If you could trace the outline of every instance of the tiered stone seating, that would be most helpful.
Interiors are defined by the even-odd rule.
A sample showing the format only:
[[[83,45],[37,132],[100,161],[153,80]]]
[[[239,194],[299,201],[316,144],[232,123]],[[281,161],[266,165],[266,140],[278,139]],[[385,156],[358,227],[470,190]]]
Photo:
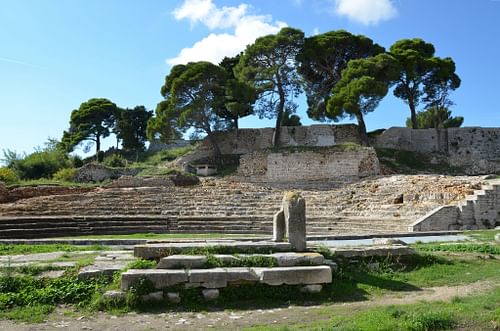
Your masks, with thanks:
[[[481,182],[479,178],[430,176],[395,176],[370,179],[350,184],[328,183],[294,183],[282,184],[260,183],[244,183],[236,180],[212,179],[203,180],[201,185],[193,187],[102,188],[87,193],[37,197],[0,205],[0,237],[11,238],[92,234],[112,234],[149,232],[164,233],[211,233],[272,234],[272,217],[280,208],[283,192],[290,189],[299,188],[307,204],[307,234],[335,235],[342,234],[367,234],[387,232],[406,232],[409,224],[438,206],[459,201],[479,187]]]

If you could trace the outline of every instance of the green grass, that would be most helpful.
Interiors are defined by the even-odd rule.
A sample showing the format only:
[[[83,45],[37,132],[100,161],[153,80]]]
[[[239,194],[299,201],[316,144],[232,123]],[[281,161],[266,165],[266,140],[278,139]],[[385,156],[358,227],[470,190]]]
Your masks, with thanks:
[[[172,161],[180,157],[185,155],[194,150],[196,146],[192,145],[188,145],[188,146],[166,150],[161,151],[150,154],[145,154],[142,162],[135,163],[135,165],[141,165],[139,164],[145,165],[156,166],[162,163]]]
[[[317,321],[310,323],[293,323],[287,322],[286,326],[281,325],[271,326],[257,326],[244,329],[248,331],[293,330],[305,330],[328,331],[340,330],[347,331],[369,331],[392,330],[413,331],[450,330],[456,328],[463,330],[496,330],[500,324],[500,286],[487,294],[454,299],[450,302],[424,302],[413,304],[395,306],[391,305],[379,305],[365,309],[357,307],[327,306],[309,313],[309,319]]]
[[[494,241],[494,239],[495,235],[500,233],[500,230],[483,230],[479,231],[468,231],[464,232],[464,234],[471,237],[475,240],[482,241]]]
[[[210,239],[233,238],[240,238],[242,237],[249,238],[258,236],[256,235],[227,234],[215,233],[191,234],[168,234],[146,233],[134,233],[136,234],[122,235],[91,235],[85,236],[63,237],[58,239],[146,239],[150,240],[181,239]]]
[[[27,254],[46,253],[62,251],[64,252],[85,251],[102,251],[110,249],[105,246],[99,245],[81,246],[61,244],[46,244],[38,245],[16,244],[0,244],[0,255],[20,255]]]
[[[428,252],[439,252],[437,251],[446,252],[454,252],[475,253],[479,253],[495,255],[500,255],[500,245],[496,245],[483,243],[452,243],[448,244],[426,244],[424,245],[420,244],[414,245],[418,250]]]
[[[96,183],[84,183],[69,181],[64,181],[52,179],[40,178],[42,179],[30,180],[20,180],[14,183],[6,186],[10,189],[20,187],[30,187],[47,185],[50,186],[73,187],[87,187],[91,188],[98,187],[104,184],[110,182],[108,181]]]

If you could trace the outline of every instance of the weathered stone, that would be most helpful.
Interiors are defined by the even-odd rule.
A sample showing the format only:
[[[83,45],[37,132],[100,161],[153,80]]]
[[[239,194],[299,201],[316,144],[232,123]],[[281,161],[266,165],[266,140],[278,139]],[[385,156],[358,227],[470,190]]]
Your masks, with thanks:
[[[494,238],[496,242],[500,242],[500,233],[497,233]]]
[[[373,245],[380,245],[384,246],[389,245],[408,245],[403,241],[398,239],[390,238],[374,238],[373,240],[372,238]]]
[[[153,283],[156,289],[162,289],[171,286],[184,283],[188,281],[188,274],[183,270],[152,269],[148,269],[140,270],[133,269],[127,271],[122,274],[121,283],[121,289],[126,290],[130,288],[133,284],[135,282],[143,278],[147,279]]]
[[[284,267],[305,265],[319,265],[323,264],[324,260],[323,255],[316,253],[276,253],[268,256],[276,258],[279,267]]]
[[[205,267],[207,260],[207,256],[197,255],[173,255],[161,259],[156,268],[159,269],[190,269],[201,268]]]
[[[306,285],[301,288],[300,291],[305,293],[314,294],[320,293],[322,290],[323,286],[318,284],[315,284],[311,285]]]
[[[260,282],[266,284],[275,286],[284,284],[289,285],[312,284],[318,284],[331,283],[332,279],[332,273],[330,267],[326,266],[319,266],[305,267],[289,267],[267,268],[252,268],[260,278]]]
[[[282,242],[284,239],[286,231],[286,224],[285,219],[284,212],[285,211],[281,210],[275,214],[273,218],[273,241],[278,242]]]
[[[120,302],[125,300],[126,298],[126,293],[122,291],[112,290],[108,291],[107,291],[103,294],[103,298],[105,301],[112,302]]]
[[[389,256],[398,256],[411,255],[416,254],[415,250],[406,246],[394,245],[389,246],[376,246],[372,247],[368,246],[364,247],[354,247],[338,248],[330,249],[335,256],[347,258],[358,257],[365,257],[378,256],[382,257]]]
[[[257,282],[259,281],[259,277],[252,268],[227,268],[226,271],[227,273],[226,278],[228,285],[238,284],[251,283]]]
[[[189,270],[189,283],[200,283],[202,287],[209,288],[222,288],[227,286],[227,271],[222,268],[212,268],[214,269],[198,270]]]
[[[107,277],[111,277],[117,272],[121,270],[125,267],[126,263],[116,263],[112,264],[104,264],[90,265],[83,268],[79,271],[78,275],[78,279],[81,280],[101,277],[103,276]]]
[[[179,293],[177,292],[168,292],[167,294],[166,292],[166,297],[169,302],[177,304],[181,302],[181,298]]]
[[[287,231],[288,239],[293,248],[298,251],[305,251],[306,247],[306,206],[305,199],[295,192],[289,192],[285,194],[282,203],[282,208],[284,212],[285,222]]]
[[[338,271],[338,267],[337,263],[331,260],[327,259],[325,259],[323,264],[329,266],[333,273]]]
[[[38,277],[39,278],[43,278],[54,279],[59,278],[63,276],[65,272],[65,270],[48,270],[50,271],[45,271],[39,274]]]
[[[163,291],[156,291],[158,292],[154,292],[141,296],[142,301],[145,302],[159,302],[163,301],[164,298]]]
[[[217,289],[203,289],[202,292],[202,294],[205,300],[208,301],[212,301],[218,299],[219,295],[219,290]]]

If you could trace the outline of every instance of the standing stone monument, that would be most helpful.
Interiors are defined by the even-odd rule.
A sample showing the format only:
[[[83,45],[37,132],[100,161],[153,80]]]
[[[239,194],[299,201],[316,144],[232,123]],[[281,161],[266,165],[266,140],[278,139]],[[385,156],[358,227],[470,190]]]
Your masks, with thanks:
[[[296,251],[305,251],[306,247],[306,217],[305,213],[306,205],[305,200],[298,192],[286,192],[282,202],[282,210],[285,222],[285,232],[289,242]],[[276,220],[275,224],[280,226],[279,213],[275,215]],[[280,232],[276,231],[274,236],[278,239]],[[279,226],[275,226],[275,230],[280,230]]]
[[[285,238],[286,230],[286,224],[285,220],[284,211],[282,208],[279,212],[274,215],[273,220],[273,241],[278,242],[283,242]]]

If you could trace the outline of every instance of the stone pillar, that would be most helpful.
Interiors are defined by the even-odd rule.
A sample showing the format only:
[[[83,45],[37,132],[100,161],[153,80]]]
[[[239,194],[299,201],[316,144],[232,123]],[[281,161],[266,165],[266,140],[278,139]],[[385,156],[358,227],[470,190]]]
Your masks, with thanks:
[[[273,216],[273,241],[278,242],[282,242],[284,239],[286,231],[286,224],[285,219],[284,212],[285,211],[281,210]]]
[[[286,229],[286,233],[288,237],[288,240],[296,251],[305,251],[306,247],[306,217],[305,213],[306,207],[305,200],[299,193],[293,192],[287,192],[283,198],[282,207],[284,214]]]

